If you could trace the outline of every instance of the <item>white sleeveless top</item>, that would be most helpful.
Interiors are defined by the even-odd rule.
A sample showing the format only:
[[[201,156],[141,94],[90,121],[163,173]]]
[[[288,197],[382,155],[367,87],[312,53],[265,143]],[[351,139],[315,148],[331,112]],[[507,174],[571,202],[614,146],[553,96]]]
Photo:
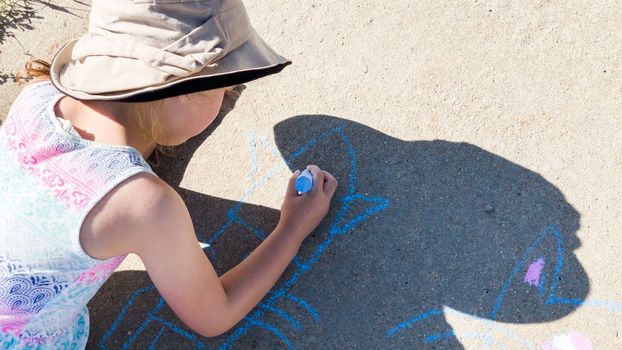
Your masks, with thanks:
[[[64,95],[48,82],[40,82],[27,87],[17,98],[0,130],[0,349],[84,349],[87,342],[89,325],[87,303],[123,260],[124,256],[101,261],[86,255],[79,242],[79,233],[83,220],[96,203],[113,188],[128,177],[143,172],[154,173],[139,152],[133,147],[105,145],[82,139],[65,120],[58,119],[54,112],[54,104]]]

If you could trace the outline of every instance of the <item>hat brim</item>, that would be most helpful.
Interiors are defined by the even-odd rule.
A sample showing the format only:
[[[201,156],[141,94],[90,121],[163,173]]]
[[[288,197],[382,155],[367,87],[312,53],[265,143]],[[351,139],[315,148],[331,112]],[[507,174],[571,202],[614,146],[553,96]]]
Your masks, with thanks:
[[[51,82],[58,90],[78,100],[89,100],[131,102],[147,102],[202,91],[221,88],[245,83],[259,78],[278,73],[285,67],[291,63],[291,61],[279,55],[261,39],[254,29],[249,40],[213,64],[206,67],[201,71],[192,75],[168,81],[162,84],[137,89],[98,94],[92,94],[63,86],[61,76],[62,69],[66,67],[68,63],[72,61],[71,55],[73,47],[78,40],[71,41],[59,50],[52,61],[50,71]]]

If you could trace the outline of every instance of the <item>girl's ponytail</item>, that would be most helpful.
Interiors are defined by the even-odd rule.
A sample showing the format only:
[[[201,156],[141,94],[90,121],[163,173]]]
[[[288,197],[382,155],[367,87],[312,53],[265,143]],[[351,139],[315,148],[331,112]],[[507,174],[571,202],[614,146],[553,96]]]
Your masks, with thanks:
[[[33,59],[26,62],[23,70],[17,72],[15,79],[17,83],[21,84],[25,84],[32,83],[37,81],[46,80],[50,78],[50,64],[44,60],[38,59]]]

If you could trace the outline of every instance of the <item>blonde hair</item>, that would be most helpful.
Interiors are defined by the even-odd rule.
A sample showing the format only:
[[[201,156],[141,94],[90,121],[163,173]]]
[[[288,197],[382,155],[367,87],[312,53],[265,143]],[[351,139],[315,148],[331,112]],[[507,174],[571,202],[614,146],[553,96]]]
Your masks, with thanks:
[[[18,84],[23,85],[27,85],[39,81],[48,80],[50,77],[50,64],[44,60],[38,59],[33,59],[26,62],[23,70],[17,72],[15,76],[15,80]]]
[[[153,140],[157,140],[163,133],[159,120],[156,116],[159,115],[163,105],[163,100],[155,100],[157,101],[135,103],[106,101],[105,103],[117,105],[124,115],[130,116],[134,126],[143,131],[143,137]],[[19,84],[25,86],[42,81],[50,80],[50,64],[46,61],[39,59],[31,59],[25,63],[24,68],[15,75],[15,81]],[[154,166],[159,165],[158,152],[168,156],[172,152],[172,147],[168,146],[157,145],[152,158],[155,160]],[[85,102],[88,103],[102,103],[100,102]]]

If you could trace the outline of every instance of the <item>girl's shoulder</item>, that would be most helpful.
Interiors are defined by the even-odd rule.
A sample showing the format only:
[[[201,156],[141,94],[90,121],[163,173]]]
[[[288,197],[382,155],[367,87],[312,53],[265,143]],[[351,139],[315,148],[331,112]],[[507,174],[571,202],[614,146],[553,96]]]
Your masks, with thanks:
[[[185,205],[175,190],[154,174],[144,173],[139,173],[125,180],[104,196],[87,215],[82,225],[80,239],[83,249],[91,256],[101,259],[105,259],[130,253],[138,253],[143,250],[145,246],[159,240],[158,230],[167,225],[180,220],[180,215],[174,214],[187,212]]]

